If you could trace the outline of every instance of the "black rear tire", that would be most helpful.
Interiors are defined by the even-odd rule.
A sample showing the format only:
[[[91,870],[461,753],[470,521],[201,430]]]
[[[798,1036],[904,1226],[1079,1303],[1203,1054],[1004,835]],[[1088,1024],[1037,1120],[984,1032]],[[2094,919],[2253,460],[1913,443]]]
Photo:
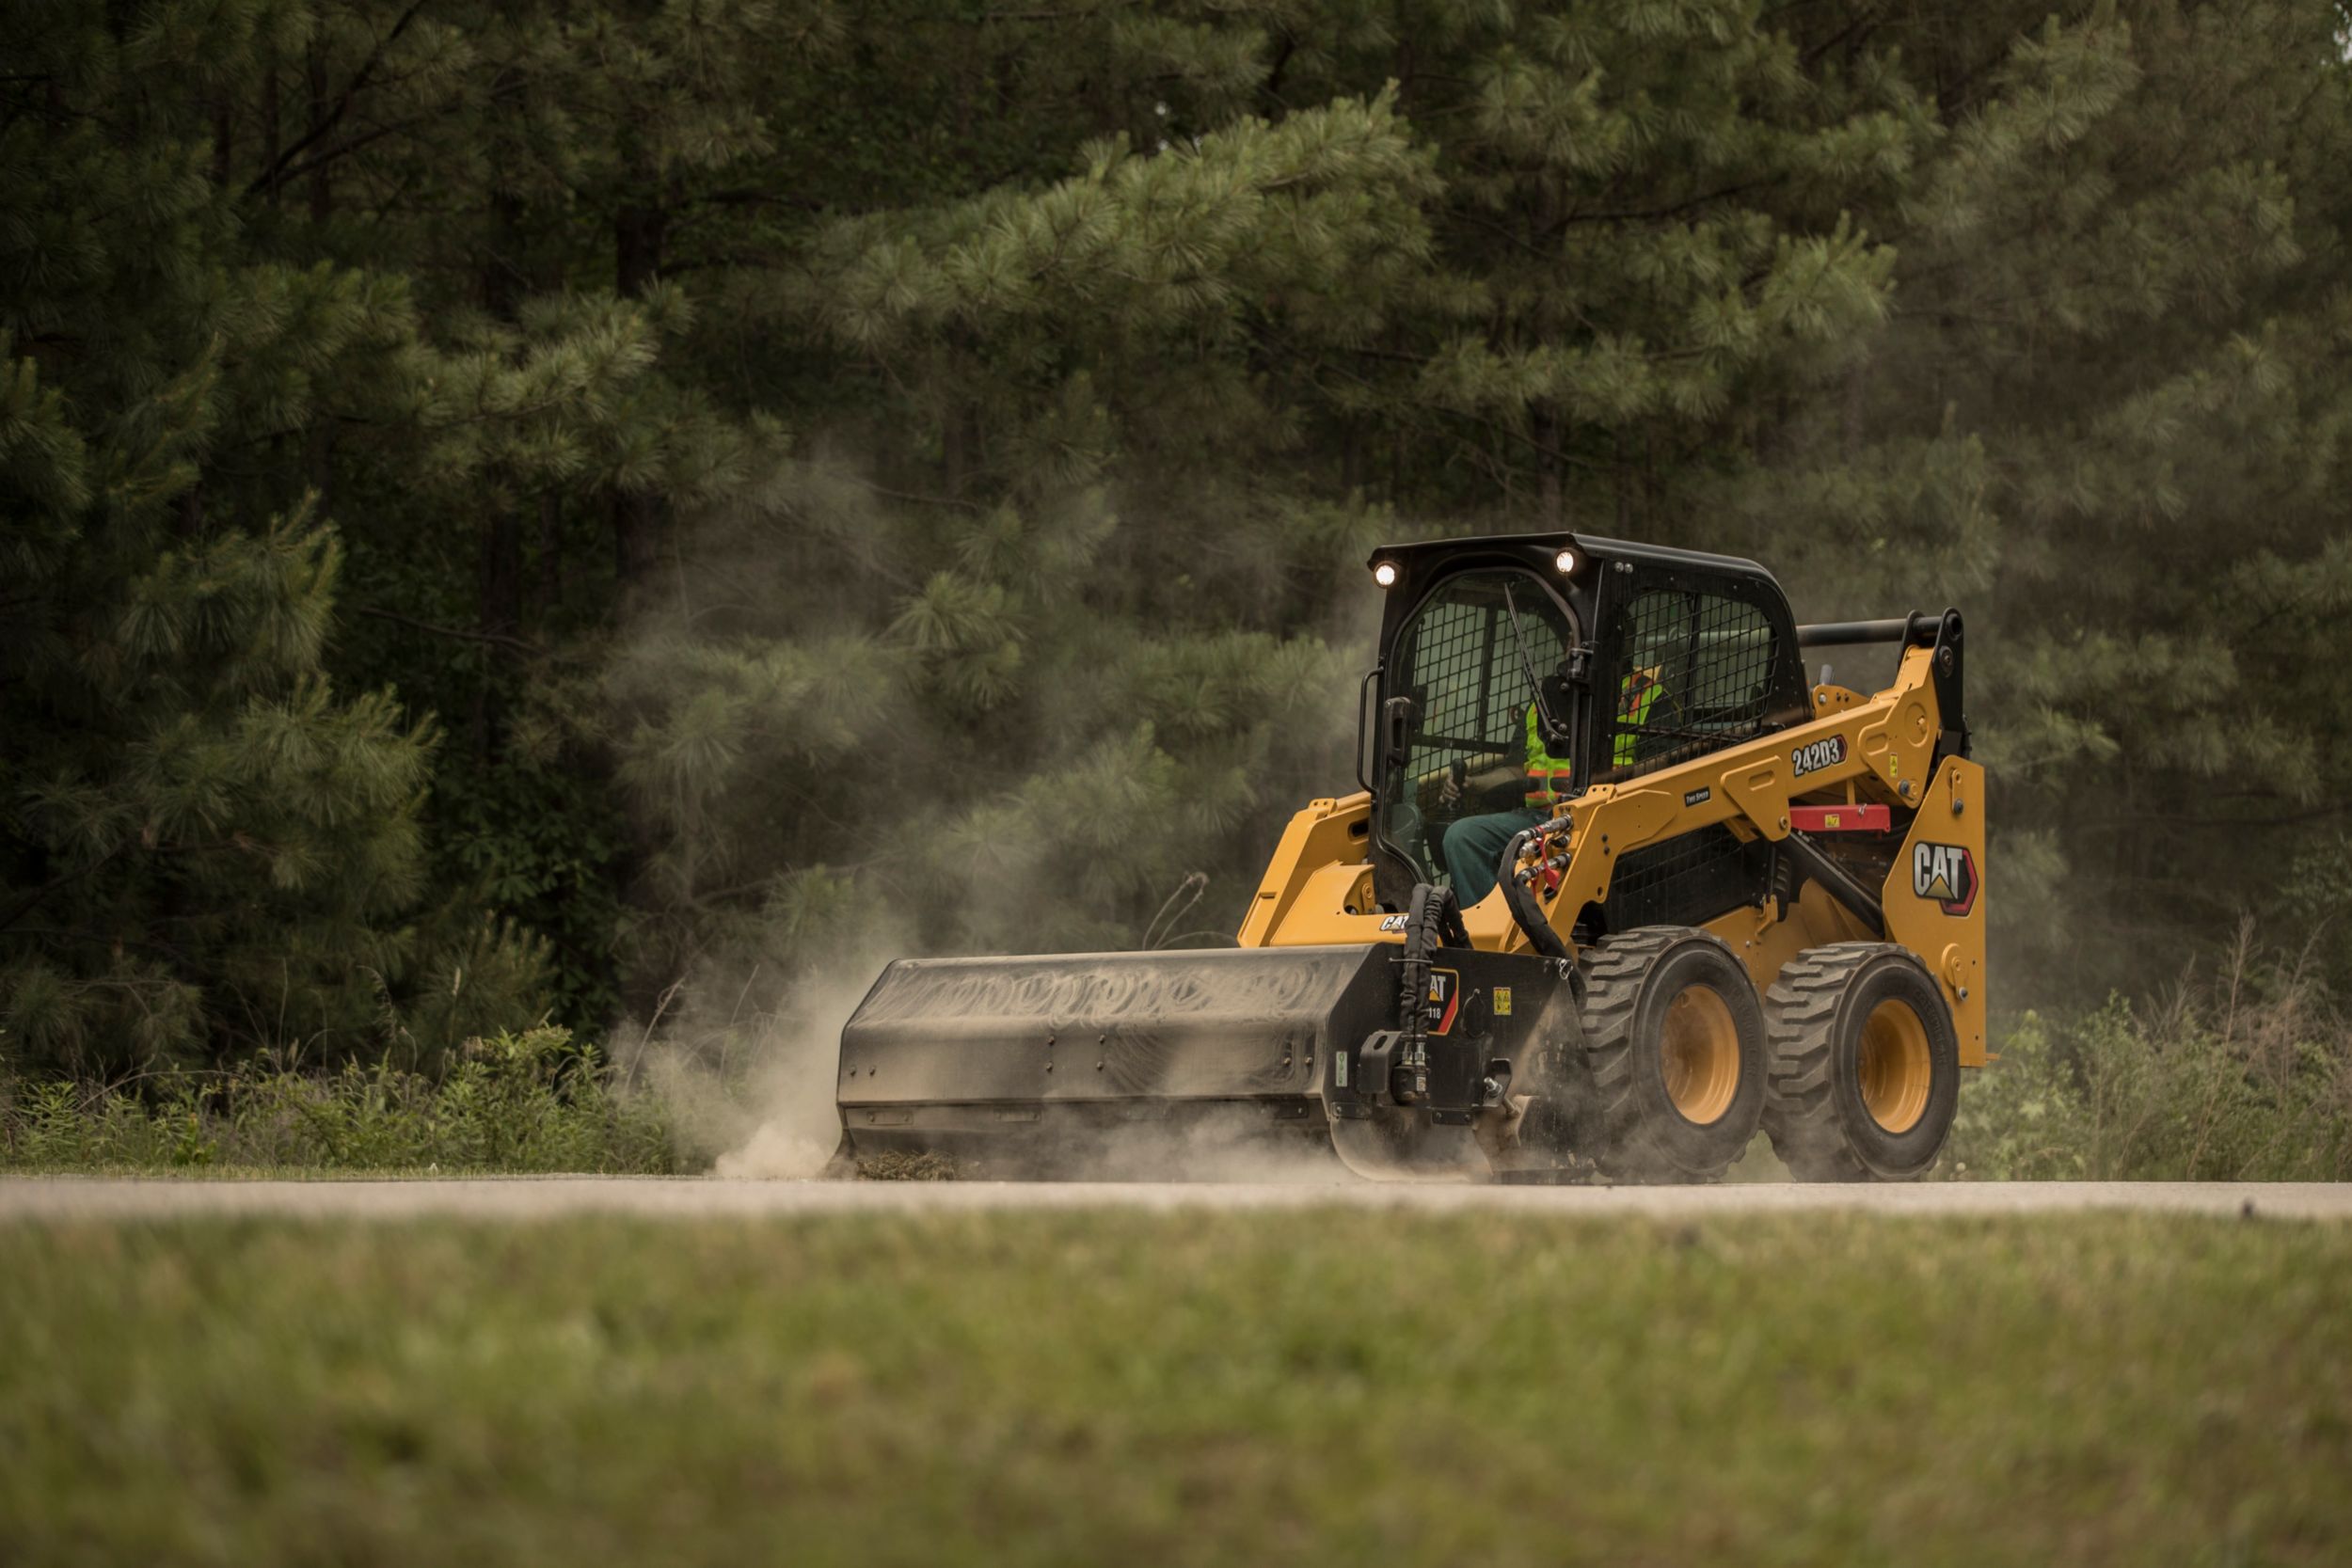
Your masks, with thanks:
[[[1724,942],[1696,927],[1661,927],[1637,929],[1595,942],[1581,958],[1587,986],[1583,1022],[1591,1100],[1584,1143],[1603,1173],[1631,1180],[1713,1181],[1743,1153],[1758,1126],[1766,1096],[1766,1029],[1762,1005],[1744,968]]]
[[[1897,944],[1855,942],[1810,948],[1783,968],[1766,996],[1771,1042],[1770,1087],[1762,1122],[1779,1157],[1801,1180],[1914,1180],[1931,1168],[1948,1134],[1957,1107],[1960,1069],[1956,1030],[1940,987],[1914,954]]]

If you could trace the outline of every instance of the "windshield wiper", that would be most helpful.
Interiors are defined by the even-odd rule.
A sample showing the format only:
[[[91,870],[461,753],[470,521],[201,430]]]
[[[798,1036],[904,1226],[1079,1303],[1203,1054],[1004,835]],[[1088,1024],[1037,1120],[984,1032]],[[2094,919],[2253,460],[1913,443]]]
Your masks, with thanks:
[[[1546,704],[1542,686],[1536,675],[1531,651],[1518,619],[1510,583],[1506,579],[1502,585],[1506,607],[1525,674],[1529,681],[1534,702],[1546,740],[1546,751],[1549,755],[1549,736],[1560,733],[1562,727]]]

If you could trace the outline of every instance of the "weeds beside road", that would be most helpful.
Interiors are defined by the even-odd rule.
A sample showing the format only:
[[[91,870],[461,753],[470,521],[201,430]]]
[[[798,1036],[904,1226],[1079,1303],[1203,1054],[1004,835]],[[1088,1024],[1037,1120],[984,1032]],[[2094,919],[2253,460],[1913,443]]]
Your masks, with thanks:
[[[2344,1180],[2352,1178],[2352,1021],[2296,960],[2264,958],[2244,931],[2216,976],[2156,1001],[2133,1006],[2117,997],[2096,1011],[2068,1019],[2026,1013],[1996,1044],[2001,1060],[1964,1079],[1960,1115],[1938,1171],[1948,1178],[2000,1180]]]
[[[559,1028],[467,1042],[435,1077],[381,1064],[317,1073],[250,1062],[223,1072],[170,1076],[117,1085],[10,1078],[0,1064],[0,1169],[168,1171],[273,1169],[368,1172],[659,1174],[708,1169],[713,1156],[759,1121],[756,1102],[715,1074],[627,1079]],[[1998,1063],[1964,1076],[1959,1120],[1936,1174],[1961,1180],[2344,1180],[2352,1178],[2352,1022],[2291,966],[2264,963],[2243,942],[2218,977],[2159,1005],[2109,1004],[2072,1019],[2026,1013],[1997,1037]],[[1760,1138],[1735,1178],[1785,1175]]]
[[[672,1102],[649,1089],[622,1088],[595,1052],[576,1045],[563,1029],[542,1028],[469,1042],[445,1072],[433,1078],[381,1063],[320,1073],[253,1061],[225,1072],[169,1076],[156,1084],[121,1086],[0,1079],[0,1169],[203,1171],[209,1169],[471,1173],[516,1172],[672,1173],[689,1164]]]

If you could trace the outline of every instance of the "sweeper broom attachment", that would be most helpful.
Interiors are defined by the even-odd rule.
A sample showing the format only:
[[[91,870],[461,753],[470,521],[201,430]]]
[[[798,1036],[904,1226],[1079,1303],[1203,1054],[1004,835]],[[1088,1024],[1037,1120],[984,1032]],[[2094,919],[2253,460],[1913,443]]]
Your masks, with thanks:
[[[1408,544],[1373,557],[1388,610],[1359,721],[1359,791],[1312,802],[1289,823],[1231,950],[905,960],[888,965],[843,1032],[837,1098],[850,1156],[937,1153],[971,1175],[1246,1175],[1259,1153],[1309,1155],[1376,1176],[1552,1180],[1593,1169],[1620,1180],[1712,1180],[1762,1131],[1799,1178],[1905,1180],[1932,1165],[1955,1111],[1958,1069],[1984,1061],[1983,772],[1968,757],[1959,612],[1798,627],[1776,581],[1755,562],[1568,534]],[[1805,673],[1804,649],[1893,648],[1891,679],[1868,692]]]

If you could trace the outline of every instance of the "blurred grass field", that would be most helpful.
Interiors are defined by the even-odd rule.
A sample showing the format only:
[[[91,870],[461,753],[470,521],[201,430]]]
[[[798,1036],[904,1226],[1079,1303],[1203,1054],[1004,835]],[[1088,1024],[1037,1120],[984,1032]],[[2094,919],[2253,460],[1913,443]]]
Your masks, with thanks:
[[[2342,1562],[2352,1550],[2352,1227],[2137,1214],[1929,1221],[1823,1214],[1687,1223],[1311,1212],[984,1213],[703,1221],[18,1223],[0,1227],[0,1529],[8,1562],[1033,1563]]]

